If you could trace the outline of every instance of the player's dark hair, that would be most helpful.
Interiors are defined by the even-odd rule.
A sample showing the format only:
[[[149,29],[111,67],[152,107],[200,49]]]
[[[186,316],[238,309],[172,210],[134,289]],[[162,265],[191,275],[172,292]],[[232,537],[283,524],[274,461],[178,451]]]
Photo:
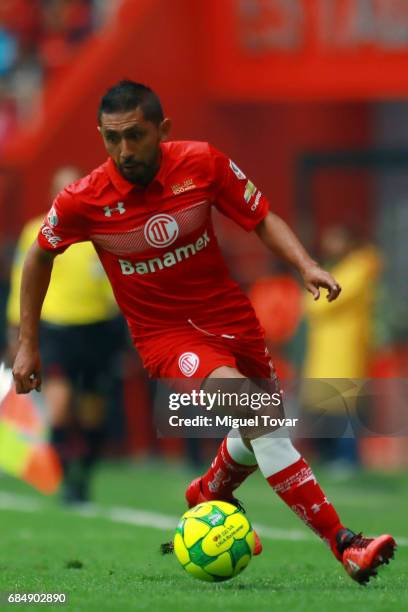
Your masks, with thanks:
[[[163,111],[160,100],[155,92],[145,85],[129,80],[121,80],[106,91],[105,95],[102,97],[98,111],[98,121],[100,125],[102,113],[128,112],[138,107],[142,110],[145,119],[158,125],[163,121],[164,117]]]

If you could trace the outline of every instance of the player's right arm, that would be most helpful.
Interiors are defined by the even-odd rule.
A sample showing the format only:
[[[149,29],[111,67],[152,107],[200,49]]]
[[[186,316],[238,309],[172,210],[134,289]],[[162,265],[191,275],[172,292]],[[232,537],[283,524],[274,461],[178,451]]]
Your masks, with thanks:
[[[57,254],[43,250],[36,240],[28,251],[24,264],[22,276],[20,296],[20,328],[17,353],[13,367],[13,374],[17,393],[27,393],[35,389],[39,391],[41,387],[41,365],[39,347],[39,324],[42,306],[49,286],[54,258]]]
[[[83,241],[88,238],[84,225],[84,217],[81,213],[80,202],[77,202],[72,191],[68,187],[57,196],[38,234],[37,240],[33,243],[26,256],[23,268],[20,293],[20,329],[17,354],[13,366],[13,373],[17,393],[28,393],[35,389],[39,391],[41,387],[41,366],[39,346],[39,325],[42,307],[50,281],[54,258],[72,244]]]

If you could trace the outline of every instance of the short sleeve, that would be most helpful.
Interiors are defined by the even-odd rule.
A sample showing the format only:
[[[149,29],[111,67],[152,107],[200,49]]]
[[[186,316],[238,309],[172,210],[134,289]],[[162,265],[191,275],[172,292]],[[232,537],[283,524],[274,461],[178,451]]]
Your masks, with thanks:
[[[226,216],[230,218],[247,231],[253,230],[266,216],[270,208],[269,203],[263,194],[245,174],[240,169],[236,164],[222,153],[210,146],[210,154],[212,162],[214,195],[215,202],[214,203],[217,209]]]
[[[72,244],[88,240],[84,226],[84,219],[79,210],[73,194],[66,189],[57,195],[38,233],[38,240],[39,244],[44,250],[62,253]]]

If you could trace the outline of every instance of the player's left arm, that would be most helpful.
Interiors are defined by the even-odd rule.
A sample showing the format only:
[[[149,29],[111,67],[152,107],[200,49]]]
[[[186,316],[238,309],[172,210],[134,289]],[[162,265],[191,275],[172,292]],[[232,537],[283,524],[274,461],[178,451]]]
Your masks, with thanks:
[[[329,302],[337,298],[341,289],[339,285],[329,273],[320,268],[316,261],[311,258],[295,235],[285,222],[278,216],[270,211],[269,203],[263,194],[236,164],[222,153],[213,147],[209,145],[210,171],[211,183],[213,187],[213,200],[218,210],[231,219],[247,231],[255,230],[265,245],[272,251],[284,260],[291,264],[298,270],[302,277],[307,290],[311,292],[316,301],[320,296],[319,288],[325,288],[329,291],[327,297]]]
[[[263,219],[256,227],[255,230],[262,242],[274,253],[282,259],[296,268],[302,277],[305,287],[313,296],[316,301],[320,296],[319,288],[324,288],[328,290],[327,299],[330,302],[336,299],[340,293],[341,288],[331,274],[320,267],[316,261],[312,259],[294,233],[281,217],[269,211]]]

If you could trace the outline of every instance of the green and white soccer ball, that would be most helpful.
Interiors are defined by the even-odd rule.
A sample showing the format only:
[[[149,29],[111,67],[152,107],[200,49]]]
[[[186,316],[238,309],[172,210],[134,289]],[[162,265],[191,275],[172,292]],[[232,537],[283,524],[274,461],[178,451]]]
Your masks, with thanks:
[[[250,523],[244,513],[234,505],[221,501],[213,501],[200,504],[188,510],[182,517],[177,527],[174,539],[174,551],[180,563],[189,574],[198,579],[211,582],[225,581],[241,573],[249,563],[253,553],[255,540],[253,530]]]

